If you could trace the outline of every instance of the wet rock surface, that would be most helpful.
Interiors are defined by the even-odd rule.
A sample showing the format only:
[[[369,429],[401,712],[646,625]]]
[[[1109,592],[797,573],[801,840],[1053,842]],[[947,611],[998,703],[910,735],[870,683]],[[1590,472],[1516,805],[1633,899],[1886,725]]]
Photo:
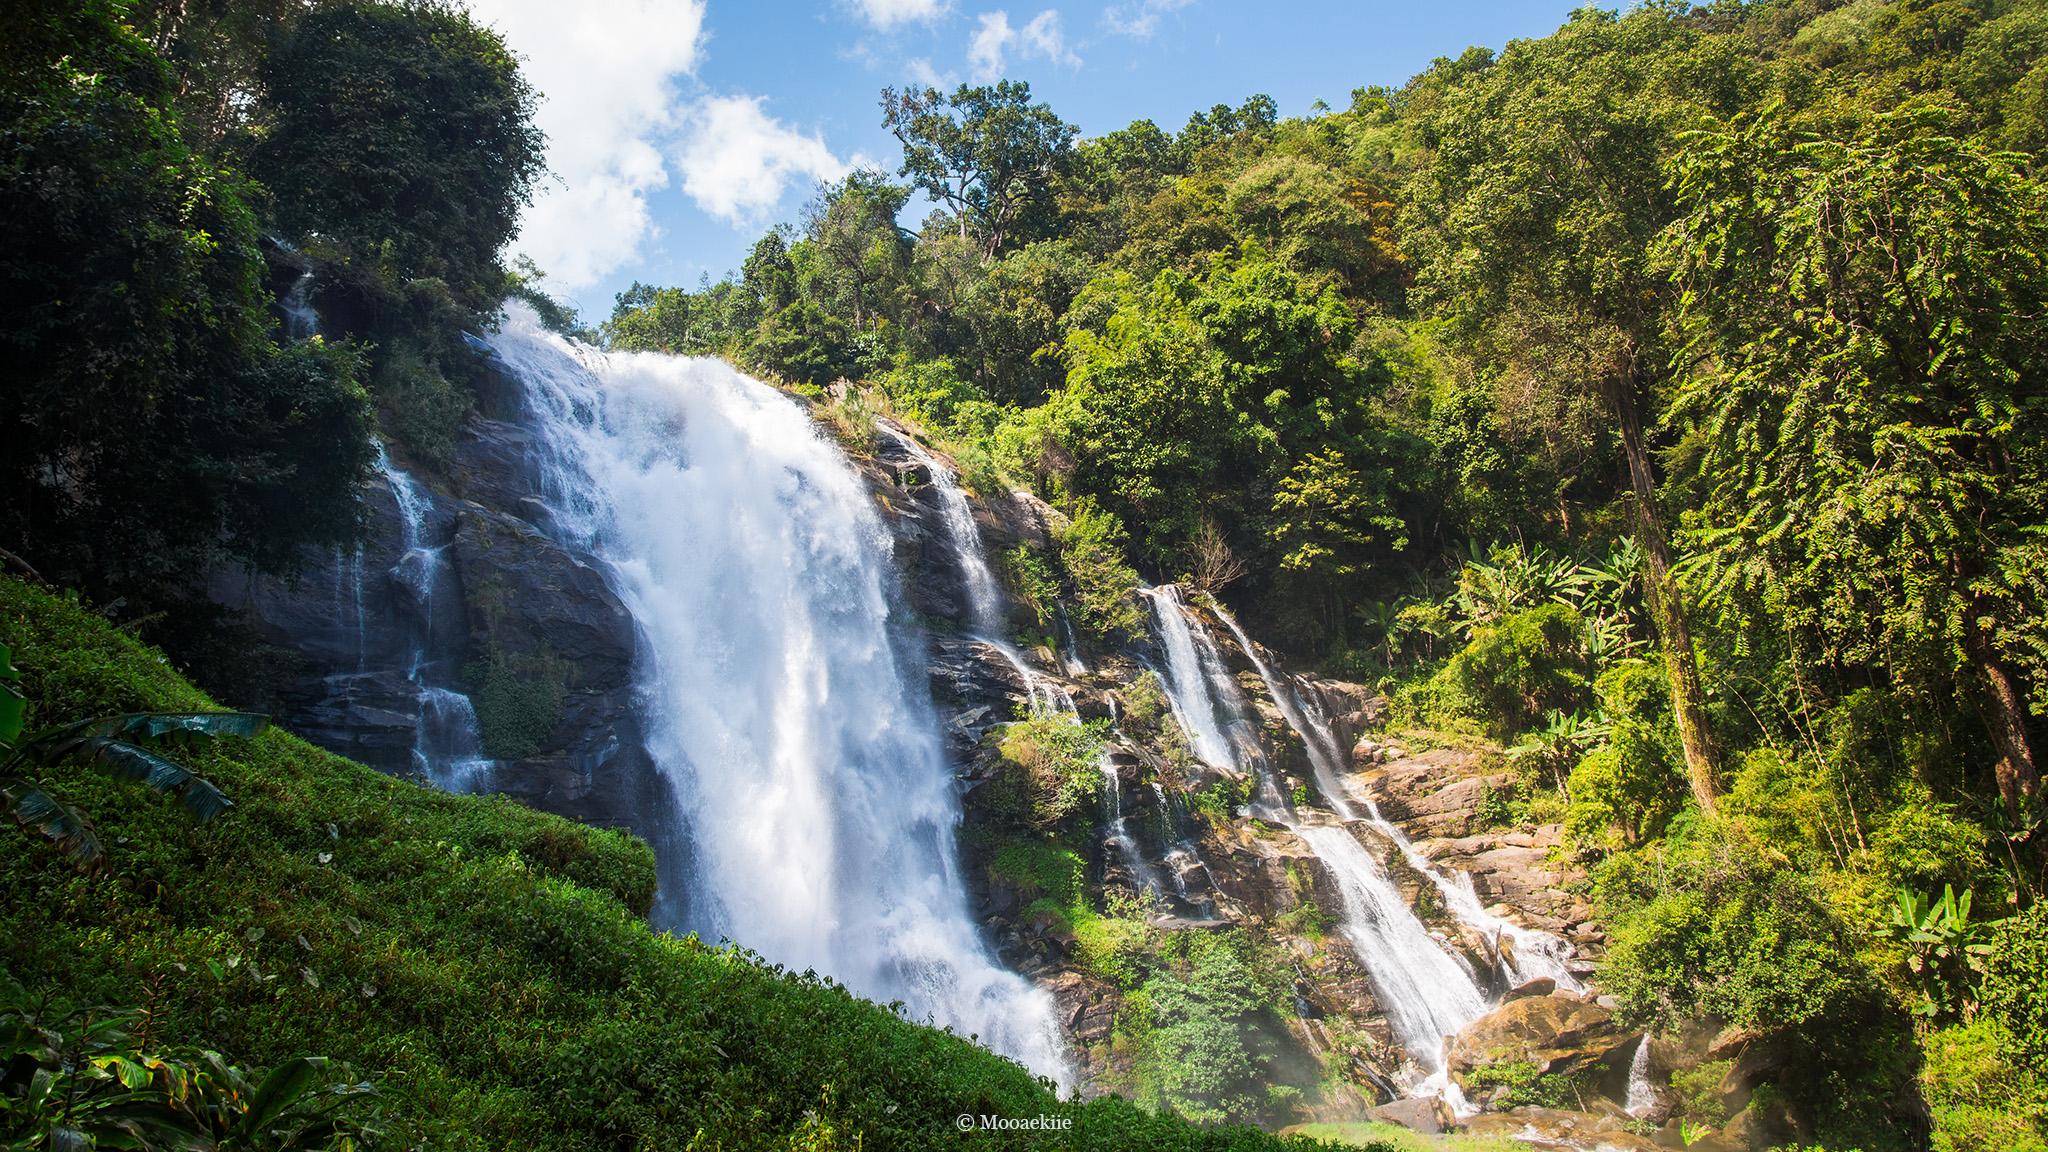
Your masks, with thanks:
[[[431,477],[397,462],[368,486],[371,534],[359,552],[311,551],[297,581],[254,578],[235,570],[214,574],[208,592],[219,603],[244,610],[262,640],[289,655],[273,689],[278,722],[322,747],[391,773],[469,790],[504,794],[544,810],[602,826],[627,827],[657,843],[676,833],[651,816],[670,809],[668,785],[647,756],[633,713],[633,670],[638,654],[634,620],[592,558],[574,553],[547,533],[547,508],[535,498],[528,468],[529,436],[517,423],[471,416],[444,475]],[[477,670],[493,660],[509,661],[523,678],[549,681],[559,705],[559,720],[528,756],[469,764],[456,777],[422,748],[422,728],[432,726],[436,692],[468,698],[476,689]]]

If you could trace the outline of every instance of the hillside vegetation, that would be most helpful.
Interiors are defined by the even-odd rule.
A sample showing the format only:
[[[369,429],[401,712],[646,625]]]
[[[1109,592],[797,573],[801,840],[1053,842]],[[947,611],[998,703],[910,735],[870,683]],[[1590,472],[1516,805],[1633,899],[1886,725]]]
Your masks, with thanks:
[[[141,1010],[137,1034],[153,1049],[205,1048],[243,1065],[274,1066],[304,1054],[342,1060],[379,1089],[376,1147],[806,1149],[997,1147],[1240,1149],[1311,1147],[1240,1128],[1207,1131],[1115,1101],[1068,1105],[1022,1068],[961,1037],[911,1021],[815,975],[783,972],[742,951],[654,933],[640,920],[654,894],[653,856],[638,841],[496,800],[453,796],[388,778],[274,730],[184,757],[236,805],[204,826],[152,795],[80,768],[56,770],[49,782],[94,822],[109,851],[106,870],[81,874],[55,846],[33,833],[0,835],[0,972],[38,996]],[[0,641],[14,650],[33,727],[114,712],[207,709],[212,703],[167,667],[164,658],[77,601],[0,577]],[[957,1132],[961,1113],[1070,1118],[1066,1134]]]

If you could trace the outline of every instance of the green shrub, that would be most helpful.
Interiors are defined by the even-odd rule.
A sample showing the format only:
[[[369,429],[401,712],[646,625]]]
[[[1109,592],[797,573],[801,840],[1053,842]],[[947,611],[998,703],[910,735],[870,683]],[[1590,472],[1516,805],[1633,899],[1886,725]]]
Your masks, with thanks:
[[[1625,719],[1615,723],[1608,744],[1588,754],[1570,773],[1567,833],[1581,844],[1618,847],[1635,844],[1661,834],[1668,821],[1681,810],[1689,794],[1689,782],[1682,768],[1660,739],[1641,722]]]
[[[485,756],[500,760],[517,760],[532,756],[545,747],[560,721],[565,672],[558,660],[513,658],[494,653],[490,659],[467,664],[463,671],[472,688],[472,700]]]
[[[1004,729],[999,747],[1000,756],[1028,781],[1032,798],[1030,822],[1046,830],[1073,816],[1089,810],[1098,803],[1102,781],[1098,759],[1108,721],[1099,720],[1078,724],[1063,716],[1041,716],[1014,723]]]
[[[2029,910],[2003,920],[1995,937],[1982,984],[1983,1009],[2003,1023],[2020,1058],[2035,1068],[2048,1068],[2048,904],[2038,901]]]
[[[1008,880],[1022,891],[1028,900],[1042,896],[1056,901],[1062,909],[1074,907],[1084,894],[1086,863],[1080,855],[1071,850],[1040,841],[1012,840],[1003,843],[994,854],[989,870],[992,877]]]
[[[1853,934],[1804,876],[1773,861],[1764,847],[1738,837],[1711,835],[1691,844],[1667,845],[1657,873],[1663,886],[1641,908],[1617,925],[1603,978],[1632,1014],[1671,1024],[1710,1013],[1741,1027],[1804,1027],[1844,1031],[1863,1022],[1873,1009],[1876,981],[1857,955]],[[1635,873],[1640,882],[1651,878],[1647,870]]]
[[[1109,513],[1098,508],[1091,499],[1082,498],[1069,507],[1071,521],[1059,530],[1056,541],[1062,563],[1074,587],[1077,611],[1075,625],[1098,644],[1142,632],[1147,615],[1134,594],[1142,581],[1125,560],[1126,534],[1121,524]]]
[[[1585,704],[1587,687],[1579,618],[1564,605],[1551,604],[1475,629],[1471,642],[1448,664],[1443,676],[1462,698],[1463,707],[1497,738],[1507,740],[1548,711],[1573,711]]]
[[[1127,685],[1121,694],[1122,706],[1121,726],[1132,735],[1144,735],[1157,732],[1164,717],[1170,715],[1170,708],[1158,674],[1148,669]]]
[[[1023,544],[1003,552],[999,558],[998,575],[1006,591],[1020,604],[1031,611],[1034,621],[1041,627],[1049,626],[1055,618],[1059,593],[1057,578],[1041,552]]]
[[[1932,1121],[1930,1141],[1936,1152],[2048,1152],[2042,1126],[2048,1121],[2048,1085],[2037,1063],[2030,1063],[2000,1019],[1989,1014],[1973,1022],[1948,1028],[1928,1036],[1923,1044],[1924,1061],[1918,1081]]]

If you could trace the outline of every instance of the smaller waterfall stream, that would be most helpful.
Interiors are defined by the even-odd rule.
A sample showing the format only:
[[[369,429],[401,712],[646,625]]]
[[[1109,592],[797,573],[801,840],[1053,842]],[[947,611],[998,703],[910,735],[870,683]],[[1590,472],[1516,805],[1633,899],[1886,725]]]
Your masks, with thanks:
[[[1078,711],[1071,694],[1030,667],[1019,650],[1005,639],[1005,596],[985,557],[974,515],[956,476],[911,437],[878,420],[873,425],[925,468],[939,499],[944,527],[968,594],[970,622],[974,638],[990,646],[1002,656],[1024,684],[1032,715],[1063,715],[1079,723]]]
[[[1576,991],[1583,987],[1564,963],[1571,946],[1555,935],[1525,928],[1487,912],[1479,900],[1469,874],[1447,875],[1415,847],[1403,828],[1384,818],[1372,800],[1364,797],[1365,819],[1398,847],[1409,866],[1433,882],[1456,917],[1494,943],[1497,959],[1506,965],[1516,985],[1540,978],[1554,979],[1560,988]],[[1315,705],[1302,699],[1291,684],[1281,683],[1233,617],[1218,603],[1210,607],[1232,633],[1294,731],[1302,738],[1325,802],[1345,821],[1360,819],[1340,776],[1343,755],[1326,716]],[[1511,951],[1498,947],[1503,939],[1513,942]]]
[[[444,564],[447,545],[431,546],[426,541],[426,526],[433,500],[415,478],[390,460],[381,442],[377,449],[377,464],[391,490],[400,515],[401,534],[400,555],[390,574],[412,597],[419,621],[410,637],[411,651],[405,676],[418,687],[420,712],[412,755],[415,768],[442,790],[460,792],[473,790],[495,763],[484,755],[476,711],[469,696],[450,687],[430,683],[433,609],[437,584],[449,575]]]
[[[1345,906],[1340,929],[1371,976],[1400,1044],[1424,1074],[1419,1089],[1455,1096],[1453,1088],[1442,1079],[1444,1039],[1485,1013],[1487,1004],[1465,960],[1428,933],[1376,860],[1345,826],[1306,821],[1286,802],[1262,753],[1242,751],[1223,735],[1251,712],[1206,631],[1190,614],[1177,589],[1167,586],[1149,590],[1169,664],[1164,679],[1175,718],[1183,724],[1200,757],[1215,767],[1251,772],[1260,784],[1254,809],[1300,836],[1336,880]],[[1282,711],[1309,749],[1321,784],[1341,820],[1356,819],[1353,810],[1336,795],[1336,766],[1323,746],[1333,744],[1327,732],[1313,733],[1291,693],[1283,693],[1234,621],[1219,612],[1255,663]]]
[[[1650,1063],[1652,1043],[1649,1033],[1645,1033],[1638,1043],[1631,1063],[1626,1088],[1625,1109],[1632,1117],[1643,1118],[1657,1105],[1656,1091],[1650,1076]]]

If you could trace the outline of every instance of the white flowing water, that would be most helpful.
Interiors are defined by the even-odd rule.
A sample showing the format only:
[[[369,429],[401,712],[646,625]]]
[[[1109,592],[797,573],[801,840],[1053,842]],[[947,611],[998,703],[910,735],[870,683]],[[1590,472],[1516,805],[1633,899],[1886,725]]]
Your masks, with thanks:
[[[1098,755],[1098,767],[1103,779],[1103,801],[1105,813],[1105,834],[1126,869],[1143,890],[1154,895],[1163,895],[1165,887],[1156,869],[1144,857],[1128,827],[1128,817],[1124,814],[1121,780],[1117,766],[1112,762],[1109,751],[1105,750]]]
[[[1442,1071],[1443,1041],[1489,1010],[1465,963],[1430,935],[1405,902],[1385,872],[1345,826],[1296,824],[1291,829],[1308,844],[1339,884],[1346,910],[1339,929],[1370,973],[1403,1047],[1421,1068],[1432,1074]]]
[[[1506,967],[1511,985],[1546,977],[1555,980],[1560,988],[1576,991],[1583,987],[1564,963],[1571,946],[1556,935],[1522,927],[1485,910],[1467,873],[1445,874],[1414,846],[1403,829],[1384,818],[1371,798],[1364,798],[1365,818],[1400,849],[1408,865],[1432,881],[1455,916],[1491,942],[1499,963]],[[1341,780],[1343,756],[1331,724],[1314,703],[1299,696],[1292,685],[1278,679],[1233,617],[1218,603],[1210,607],[1230,631],[1253,664],[1274,701],[1307,750],[1320,791],[1337,816],[1347,821],[1360,818]]]
[[[1078,723],[1078,712],[1070,693],[1032,669],[1018,650],[1005,639],[1005,596],[984,554],[975,518],[955,475],[913,439],[877,419],[874,429],[890,438],[924,467],[939,498],[942,520],[968,596],[969,618],[974,637],[997,651],[1023,681],[1032,715],[1063,715]]]
[[[903,1000],[913,1015],[955,1028],[1063,1083],[1069,1079],[1050,999],[993,961],[970,920],[954,842],[960,807],[921,667],[894,630],[890,542],[858,475],[790,399],[715,360],[599,353],[543,332],[530,311],[515,304],[491,348],[525,388],[544,498],[565,541],[605,561],[643,636],[639,689],[649,753],[673,783],[693,858],[666,862],[665,874],[692,876],[690,921],[674,927],[737,942],[791,969],[815,969],[878,1001]]]
[[[1229,743],[1223,745],[1221,765],[1255,773],[1261,783],[1261,815],[1286,825],[1310,847],[1337,882],[1344,906],[1340,929],[1371,976],[1401,1046],[1424,1074],[1417,1090],[1451,1094],[1442,1076],[1444,1040],[1487,1011],[1487,1005],[1465,960],[1428,933],[1380,865],[1345,826],[1302,822],[1280,796],[1264,757],[1238,759]],[[1150,591],[1168,659],[1166,686],[1177,721],[1188,716],[1198,727],[1207,718],[1215,737],[1250,711],[1204,627],[1191,616],[1177,589],[1167,585]],[[1233,622],[1223,615],[1272,689],[1272,678]],[[1190,742],[1215,748],[1208,735],[1190,729]],[[1282,711],[1292,722],[1300,712],[1289,700]],[[1314,748],[1312,736],[1303,732],[1304,743]],[[1339,809],[1339,816],[1351,818],[1349,809]]]
[[[419,687],[419,716],[412,753],[414,768],[443,791],[464,792],[477,788],[495,763],[484,755],[477,717],[470,696],[450,688],[426,683],[430,636],[424,625],[413,637],[406,677]],[[424,537],[433,499],[410,474],[389,459],[382,442],[378,442],[376,464],[389,485],[401,518],[400,558],[389,573],[411,593],[424,621],[431,621],[435,586],[443,571],[445,546],[429,546]]]
[[[1624,1108],[1632,1117],[1643,1118],[1656,1106],[1657,1098],[1654,1085],[1650,1077],[1651,1038],[1646,1031],[1637,1047],[1632,1059],[1627,1083]]]
[[[309,268],[301,272],[285,295],[279,301],[279,306],[285,317],[285,335],[292,340],[305,340],[316,334],[318,329],[318,317],[310,302],[310,290],[315,279],[315,273]]]

